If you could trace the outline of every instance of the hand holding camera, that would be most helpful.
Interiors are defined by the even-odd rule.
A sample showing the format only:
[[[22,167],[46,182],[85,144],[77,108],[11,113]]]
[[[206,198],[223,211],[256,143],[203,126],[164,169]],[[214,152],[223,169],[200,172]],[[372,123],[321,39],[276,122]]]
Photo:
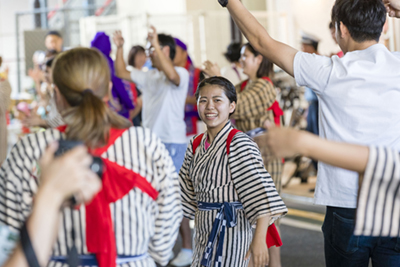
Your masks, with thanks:
[[[90,169],[90,166],[93,166],[93,158],[87,153],[87,149],[81,143],[75,142],[74,145],[70,145],[70,141],[60,140],[58,144],[57,142],[51,144],[44,153],[40,162],[42,183],[39,190],[43,191],[47,194],[51,194],[55,202],[55,204],[60,205],[73,196],[75,203],[85,203],[91,200],[96,193],[101,189],[101,182],[95,172]]]

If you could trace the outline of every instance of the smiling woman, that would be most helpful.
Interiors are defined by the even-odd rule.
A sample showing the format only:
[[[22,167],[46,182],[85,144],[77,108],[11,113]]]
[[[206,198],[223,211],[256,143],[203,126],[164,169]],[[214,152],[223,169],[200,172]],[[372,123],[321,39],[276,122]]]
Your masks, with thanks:
[[[271,177],[264,167],[260,153],[256,144],[245,134],[233,128],[229,120],[230,116],[235,112],[237,97],[235,87],[227,79],[220,77],[212,77],[202,81],[199,85],[196,95],[199,115],[207,126],[207,131],[203,134],[194,137],[189,144],[180,173],[180,180],[183,209],[185,217],[195,220],[196,229],[195,234],[195,242],[196,246],[191,266],[236,266],[241,267],[248,266],[250,255],[257,266],[268,264],[268,247],[281,244],[276,228],[268,228],[275,220],[286,214],[287,210],[285,205],[274,187]],[[253,238],[252,226],[258,224]],[[268,238],[272,235],[273,243],[269,238],[266,245],[267,228]],[[217,226],[219,230],[212,229]]]

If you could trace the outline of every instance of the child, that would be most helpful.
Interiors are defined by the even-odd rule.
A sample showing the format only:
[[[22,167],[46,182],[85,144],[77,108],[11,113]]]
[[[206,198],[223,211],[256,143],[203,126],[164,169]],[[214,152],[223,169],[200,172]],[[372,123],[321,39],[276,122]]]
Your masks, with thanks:
[[[248,136],[234,129],[230,122],[229,117],[234,113],[237,99],[235,87],[227,79],[220,77],[214,77],[203,80],[199,85],[196,94],[199,116],[207,126],[207,132],[192,139],[187,149],[184,162],[180,172],[180,182],[181,186],[184,216],[190,219],[195,219],[195,248],[192,266],[248,266],[250,255],[256,266],[268,264],[268,251],[265,240],[268,226],[287,213],[287,209],[276,190],[269,173],[265,170],[261,156],[257,146]],[[251,227],[257,224],[254,239]],[[217,234],[219,238],[217,243]]]

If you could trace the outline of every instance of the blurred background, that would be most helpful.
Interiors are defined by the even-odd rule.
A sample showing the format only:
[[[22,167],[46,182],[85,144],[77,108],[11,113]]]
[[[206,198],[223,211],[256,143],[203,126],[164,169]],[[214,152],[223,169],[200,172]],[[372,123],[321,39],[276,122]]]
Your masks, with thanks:
[[[127,59],[130,48],[135,45],[146,46],[146,38],[150,25],[154,25],[159,33],[170,34],[181,39],[188,47],[188,52],[195,66],[200,67],[204,61],[210,60],[222,67],[230,65],[223,54],[231,42],[245,43],[246,41],[230,18],[229,13],[218,4],[216,0],[12,0],[0,0],[0,55],[3,60],[0,70],[0,74],[8,68],[8,78],[12,86],[11,103],[8,114],[9,146],[13,145],[21,135],[33,130],[24,131],[18,121],[18,111],[15,107],[21,102],[30,104],[35,101],[35,82],[32,74],[29,70],[34,68],[33,55],[37,61],[44,60],[45,36],[50,31],[57,31],[62,35],[64,49],[80,46],[88,47],[97,32],[102,31],[111,36],[115,30],[121,30],[125,40],[124,52]],[[322,233],[320,229],[324,217],[325,207],[312,205],[313,191],[316,181],[316,171],[310,159],[301,156],[285,160],[282,179],[283,190],[282,195],[289,209],[289,215],[282,220],[281,228],[284,245],[282,249],[282,266],[324,266]],[[339,53],[340,49],[333,39],[329,27],[331,11],[334,0],[242,0],[243,4],[249,9],[274,38],[300,50],[304,32],[319,40],[318,53],[329,56]],[[277,99],[284,112],[282,123],[286,126],[303,129],[307,127],[307,115],[309,103],[304,96],[305,89],[297,86],[293,79],[276,68],[273,80],[278,94]],[[391,51],[400,51],[400,21],[388,18],[381,40]],[[115,46],[110,57],[114,57]],[[180,251],[178,242],[176,251]]]

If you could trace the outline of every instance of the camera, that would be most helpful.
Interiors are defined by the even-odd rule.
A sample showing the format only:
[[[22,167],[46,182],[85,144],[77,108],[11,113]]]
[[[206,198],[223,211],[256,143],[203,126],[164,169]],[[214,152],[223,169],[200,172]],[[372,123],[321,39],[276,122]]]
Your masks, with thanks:
[[[54,157],[58,157],[77,146],[82,145],[83,145],[83,142],[79,141],[65,140],[58,140],[59,146],[57,150],[54,155],[56,156]],[[104,165],[102,159],[99,157],[92,156],[93,161],[92,162],[90,166],[90,168],[93,172],[97,174],[97,176],[101,179],[103,175],[104,169]]]

